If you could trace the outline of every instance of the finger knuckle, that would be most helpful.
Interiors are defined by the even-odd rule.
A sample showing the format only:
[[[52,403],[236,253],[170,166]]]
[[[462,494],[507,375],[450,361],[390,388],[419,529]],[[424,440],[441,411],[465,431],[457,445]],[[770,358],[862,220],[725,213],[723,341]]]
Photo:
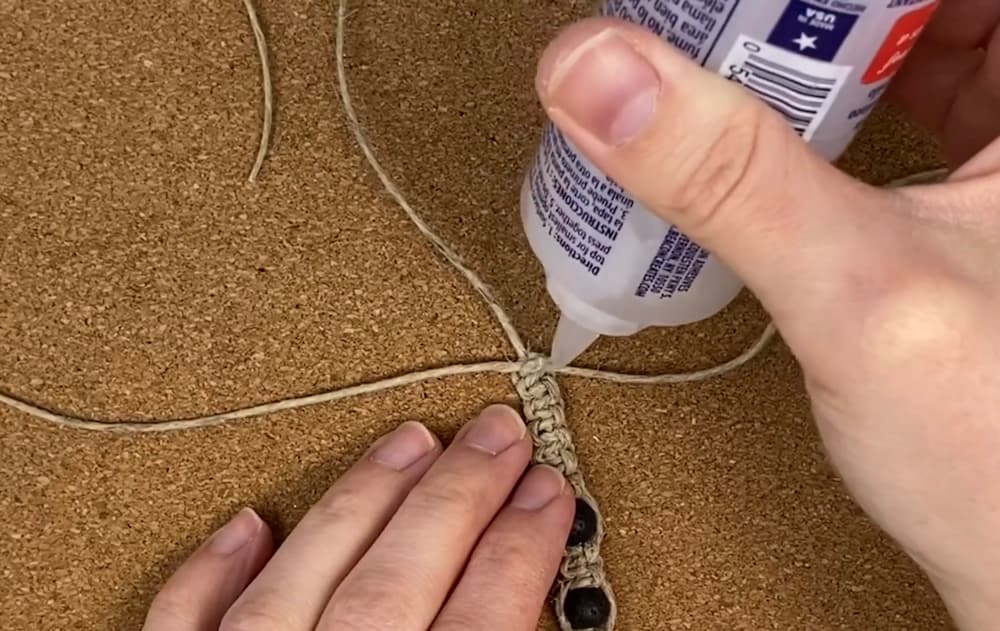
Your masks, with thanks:
[[[521,590],[535,589],[552,581],[552,577],[548,577],[549,567],[538,561],[546,556],[540,543],[529,539],[530,533],[525,533],[521,536],[512,536],[507,533],[503,535],[488,535],[483,538],[476,552],[476,563],[494,576],[503,576],[506,584],[519,586]]]
[[[362,511],[372,503],[371,494],[372,489],[364,489],[355,481],[343,480],[324,493],[314,507],[313,516],[325,522],[332,522],[355,518]]]
[[[482,627],[483,619],[483,610],[479,608],[474,609],[464,608],[460,610],[449,611],[435,624],[434,631],[468,631]]]
[[[273,607],[269,606],[266,602],[252,601],[244,604],[238,604],[226,613],[219,627],[219,631],[268,631],[278,629],[286,629],[293,628],[294,621]]]
[[[771,112],[761,107],[744,107],[731,112],[718,124],[716,129],[700,139],[695,137],[690,141],[697,146],[678,148],[687,157],[676,161],[678,166],[672,179],[673,185],[665,188],[663,197],[656,202],[664,208],[675,208],[686,216],[693,231],[705,232],[721,221],[732,222],[731,212],[740,212],[751,203],[754,208],[766,209],[772,191],[781,186],[775,186],[775,174],[781,171],[773,161],[780,158],[781,152],[768,160],[766,171],[763,167],[762,146],[767,138],[781,138],[788,131],[784,129],[774,129],[775,122]]]
[[[544,547],[532,541],[528,532],[521,536],[513,535],[509,532],[495,532],[484,536],[470,562],[467,575],[475,575],[478,579],[469,583],[461,601],[444,610],[435,627],[435,631],[465,631],[481,627],[484,616],[502,615],[512,609],[519,612],[538,607],[555,578],[559,544],[554,542],[554,558],[551,563],[539,561],[547,556]],[[499,589],[505,590],[505,599],[501,604],[490,596]]]
[[[410,496],[411,506],[418,510],[431,512],[437,514],[452,514],[456,512],[475,511],[482,503],[482,493],[475,481],[474,477],[467,474],[463,475],[456,472],[442,472],[418,486]]]
[[[361,575],[343,590],[339,590],[330,603],[326,618],[329,622],[329,628],[344,631],[380,631],[391,628],[418,628],[420,621],[415,620],[414,599],[406,594],[406,590],[382,580],[371,574]]]
[[[179,590],[166,588],[155,596],[151,604],[146,619],[168,621],[180,628],[194,620],[192,599]]]

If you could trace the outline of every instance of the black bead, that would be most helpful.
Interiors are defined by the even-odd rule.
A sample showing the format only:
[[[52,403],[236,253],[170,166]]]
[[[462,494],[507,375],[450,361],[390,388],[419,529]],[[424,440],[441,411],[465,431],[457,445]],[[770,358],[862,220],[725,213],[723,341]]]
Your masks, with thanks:
[[[571,547],[577,546],[585,543],[589,541],[596,535],[598,528],[598,518],[592,506],[582,499],[578,498],[576,500],[575,516],[570,534],[568,538],[567,545]]]
[[[589,629],[600,628],[608,621],[611,611],[611,604],[603,590],[595,587],[571,589],[566,596],[564,604],[564,612],[567,619],[573,629]]]

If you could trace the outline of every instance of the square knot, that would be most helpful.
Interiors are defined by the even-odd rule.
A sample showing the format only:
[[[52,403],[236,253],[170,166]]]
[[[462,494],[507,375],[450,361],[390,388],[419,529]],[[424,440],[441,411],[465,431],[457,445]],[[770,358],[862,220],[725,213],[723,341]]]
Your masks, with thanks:
[[[511,378],[523,405],[525,419],[535,447],[534,459],[536,463],[550,465],[564,474],[577,497],[578,517],[589,520],[583,529],[589,532],[585,539],[575,544],[567,541],[567,551],[560,569],[559,594],[556,605],[557,616],[562,630],[612,631],[615,625],[616,607],[613,593],[606,579],[599,547],[603,536],[603,524],[596,502],[587,489],[579,464],[571,433],[566,423],[564,402],[554,374],[551,370],[547,357],[533,354],[523,360]],[[587,508],[589,517],[580,513],[581,502]]]
[[[517,374],[520,378],[529,378],[531,377],[540,378],[548,372],[548,361],[546,356],[536,353],[530,353],[526,358],[521,361]]]
[[[561,415],[563,403],[562,396],[554,375],[548,368],[547,359],[543,356],[535,354],[530,356],[520,364],[518,371],[513,376],[513,381],[516,389],[525,406],[525,410],[530,420],[539,420],[543,418],[549,418],[556,414]]]

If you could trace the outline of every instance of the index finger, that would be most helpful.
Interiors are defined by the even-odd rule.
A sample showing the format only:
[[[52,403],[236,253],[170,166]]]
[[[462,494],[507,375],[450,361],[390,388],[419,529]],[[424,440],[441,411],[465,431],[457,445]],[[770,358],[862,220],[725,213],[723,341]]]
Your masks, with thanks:
[[[334,593],[316,629],[323,630],[364,628],[379,629],[427,629],[431,625],[479,539],[505,502],[529,463],[532,449],[526,426],[514,410],[505,406],[492,406],[464,428],[408,496],[378,539]]]

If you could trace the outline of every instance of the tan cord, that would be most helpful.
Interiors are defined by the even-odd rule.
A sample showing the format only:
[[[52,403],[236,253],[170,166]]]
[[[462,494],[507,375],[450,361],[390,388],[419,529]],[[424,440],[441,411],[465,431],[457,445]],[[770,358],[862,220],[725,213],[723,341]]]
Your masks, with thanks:
[[[64,428],[110,433],[158,433],[212,427],[231,421],[269,415],[279,412],[312,406],[383,391],[449,376],[485,373],[509,374],[518,371],[519,363],[496,361],[473,364],[456,365],[430,369],[372,382],[306,396],[284,399],[273,402],[197,418],[172,420],[136,421],[95,420],[60,414],[44,409],[17,397],[0,393],[0,402],[33,417]]]
[[[347,0],[342,0],[339,5],[336,38],[336,64],[343,107],[351,129],[360,148],[386,190],[404,211],[417,228],[435,247],[469,282],[472,286],[484,299],[513,347],[519,358],[524,359],[527,355],[527,350],[511,319],[496,299],[491,289],[479,276],[465,264],[461,257],[434,232],[414,209],[378,161],[363,131],[354,107],[347,83],[344,56],[345,29],[347,20]]]
[[[266,38],[261,27],[256,10],[251,0],[243,0],[255,40],[261,67],[263,99],[263,114],[258,151],[249,176],[249,182],[256,182],[258,176],[267,156],[273,124],[273,94],[271,73]]]
[[[336,40],[336,63],[343,108],[358,145],[385,188],[419,230],[484,299],[517,355],[519,361],[496,361],[440,367],[300,397],[291,397],[272,402],[196,418],[171,420],[127,421],[97,420],[56,413],[12,395],[0,393],[0,403],[41,421],[64,428],[111,433],[159,433],[204,428],[374,393],[449,376],[483,373],[510,374],[524,408],[524,415],[535,443],[535,461],[555,466],[565,474],[578,498],[590,504],[598,519],[596,536],[582,545],[567,549],[556,591],[556,614],[563,631],[571,630],[564,607],[568,592],[581,587],[597,587],[604,591],[610,603],[610,615],[606,623],[596,631],[612,631],[617,613],[614,596],[605,574],[600,552],[604,529],[598,504],[586,486],[565,417],[565,404],[555,378],[556,374],[627,384],[655,385],[702,381],[734,371],[759,355],[777,333],[774,324],[770,322],[759,338],[739,356],[718,366],[685,373],[653,375],[628,374],[571,366],[552,372],[544,356],[529,353],[511,318],[496,299],[491,289],[429,226],[413,208],[378,161],[360,123],[348,88],[344,57],[344,45],[347,16],[347,0],[339,0]],[[255,181],[266,158],[273,121],[273,95],[266,40],[251,0],[243,0],[256,41],[261,64],[264,107],[260,144],[250,178]],[[896,186],[939,181],[949,173],[941,169],[918,174],[892,183]]]
[[[776,334],[776,328],[773,323],[769,323],[754,343],[738,356],[722,364],[705,369],[682,373],[670,373],[654,375],[630,374],[570,366],[554,371],[560,375],[578,377],[623,384],[640,385],[652,385],[675,384],[703,381],[734,371],[752,360],[763,351]]]
[[[421,382],[453,376],[488,373],[501,374],[517,374],[526,363],[537,364],[537,360],[533,358],[526,361],[493,361],[469,364],[459,364],[430,369],[299,397],[287,398],[272,402],[196,418],[137,421],[96,420],[60,414],[33,404],[18,397],[0,392],[0,403],[37,419],[70,429],[112,433],[158,433],[207,428],[238,420],[245,420],[291,410],[329,403],[347,398],[375,393],[416,384]],[[747,363],[760,353],[775,334],[774,326],[769,324],[763,336],[737,358],[716,367],[687,373],[655,375],[631,375],[585,368],[567,367],[555,372],[560,375],[636,385],[672,384],[701,381],[732,371]]]

